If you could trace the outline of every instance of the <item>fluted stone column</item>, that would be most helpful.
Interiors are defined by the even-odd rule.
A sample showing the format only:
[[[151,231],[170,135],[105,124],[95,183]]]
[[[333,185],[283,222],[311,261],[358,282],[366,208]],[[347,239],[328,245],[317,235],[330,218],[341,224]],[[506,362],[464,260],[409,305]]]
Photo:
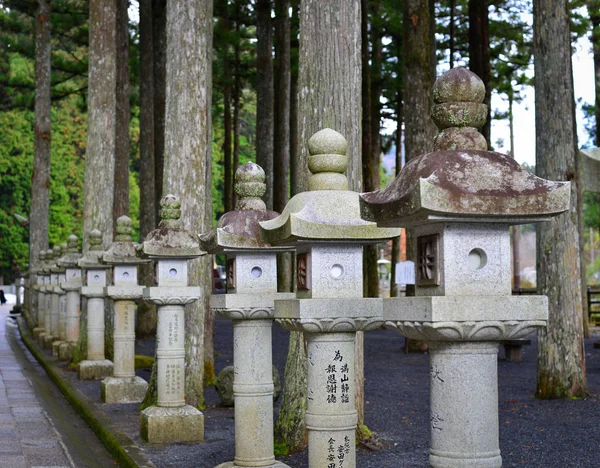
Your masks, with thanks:
[[[272,324],[274,299],[294,298],[294,293],[277,293],[277,252],[290,249],[276,248],[260,241],[258,222],[276,218],[278,213],[266,210],[266,206],[261,198],[266,191],[265,174],[262,168],[249,161],[237,170],[235,176],[235,190],[239,198],[234,211],[226,213],[220,219],[216,228],[200,236],[201,248],[212,254],[225,253],[227,258],[228,277],[227,294],[212,295],[211,306],[220,316],[233,320],[234,348],[234,379],[233,384],[235,419],[235,460],[220,464],[217,468],[242,467],[287,467],[275,459],[274,452],[273,417]]]
[[[486,121],[487,107],[482,102],[485,95],[484,83],[467,69],[457,68],[442,75],[434,84],[432,118],[440,130],[434,142],[435,151],[415,158],[406,165],[396,179],[385,189],[362,195],[361,212],[363,217],[380,225],[412,228],[414,233],[413,251],[415,255],[415,297],[390,298],[384,301],[384,315],[387,327],[395,329],[408,338],[428,341],[430,351],[430,403],[431,445],[429,463],[433,468],[498,468],[502,466],[499,439],[498,414],[497,359],[498,341],[522,338],[547,324],[548,305],[546,296],[511,296],[510,226],[546,220],[569,209],[570,186],[568,182],[550,182],[528,173],[509,156],[488,151],[486,140],[478,131]]]
[[[148,386],[147,381],[135,375],[135,300],[142,298],[143,286],[137,285],[137,265],[149,261],[137,258],[131,235],[133,228],[132,220],[126,216],[122,216],[117,219],[116,230],[117,236],[108,250],[103,256],[103,262],[113,266],[113,286],[105,287],[105,294],[114,300],[114,361],[113,376],[105,378],[101,383],[101,398],[107,404],[142,402]]]
[[[81,256],[78,250],[78,239],[76,235],[71,235],[68,239],[68,245],[66,254],[59,261],[60,265],[65,268],[65,277],[60,286],[65,293],[65,335],[63,341],[59,346],[58,353],[59,360],[66,361],[73,359],[75,347],[79,338],[80,326],[80,291],[82,286],[81,269],[77,266]]]
[[[309,441],[309,467],[314,468],[340,467],[356,468],[355,434],[357,423],[357,412],[355,408],[355,379],[354,352],[356,332],[375,329],[383,323],[382,300],[377,298],[363,299],[363,244],[380,242],[399,235],[399,229],[383,229],[360,218],[358,193],[348,190],[348,181],[344,174],[348,161],[346,154],[347,143],[344,137],[331,129],[324,129],[312,136],[308,143],[310,156],[308,165],[312,174],[308,180],[309,191],[298,194],[291,199],[280,217],[261,222],[261,240],[276,245],[294,245],[297,252],[297,299],[275,301],[275,320],[286,329],[305,332],[307,344],[308,372],[308,395],[306,417]]]
[[[94,228],[89,235],[90,248],[77,264],[85,271],[86,285],[81,288],[81,294],[87,298],[87,331],[88,335],[87,352],[87,359],[78,364],[78,375],[81,380],[101,379],[112,375],[113,363],[105,358],[105,351],[104,334],[105,330],[104,309],[104,289],[107,283],[107,265],[100,263],[103,253],[101,245],[102,241],[102,234]]]
[[[168,195],[161,200],[161,220],[157,229],[149,233],[139,250],[141,256],[157,260],[157,287],[148,287],[144,289],[143,298],[157,305],[158,320],[157,329],[157,383],[158,397],[157,404],[144,409],[141,413],[140,435],[144,441],[159,443],[203,441],[204,437],[204,416],[198,409],[185,403],[185,321],[184,306],[197,300],[200,295],[199,287],[188,287],[187,260],[206,254],[199,247],[197,241],[188,233],[182,229],[180,219],[181,213],[179,199],[172,195]]]

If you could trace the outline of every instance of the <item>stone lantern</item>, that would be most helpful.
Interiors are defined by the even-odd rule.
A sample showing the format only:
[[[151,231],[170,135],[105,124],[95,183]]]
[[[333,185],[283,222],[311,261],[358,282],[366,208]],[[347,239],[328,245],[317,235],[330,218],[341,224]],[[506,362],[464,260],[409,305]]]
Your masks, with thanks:
[[[44,270],[46,259],[46,250],[41,250],[38,255],[39,262],[37,267],[32,268],[32,272],[35,276],[35,283],[33,287],[34,293],[37,293],[37,303],[35,311],[37,325],[33,331],[33,335],[34,339],[39,339],[39,335],[46,332],[45,327],[45,288],[44,290],[45,277]]]
[[[60,308],[59,297],[57,290],[61,269],[57,266],[57,262],[62,253],[62,247],[56,244],[53,248],[53,258],[48,270],[50,273],[50,284],[49,288],[50,320],[50,335],[45,336],[44,347],[52,351],[52,344],[59,339],[59,312]]]
[[[113,243],[103,256],[103,262],[113,266],[113,285],[104,287],[106,296],[114,300],[114,372],[112,377],[105,378],[101,383],[101,392],[102,400],[108,404],[141,402],[145,395],[148,385],[146,381],[135,374],[135,299],[141,299],[143,292],[143,286],[138,285],[137,268],[139,264],[148,262],[137,257],[134,244],[131,235],[133,228],[132,220],[126,216],[122,216],[117,219],[116,231],[117,235]]]
[[[99,230],[95,229],[89,233],[89,249],[78,262],[78,266],[85,272],[85,285],[81,289],[81,294],[87,298],[87,359],[78,363],[78,375],[81,380],[88,380],[101,379],[112,375],[113,369],[113,363],[105,358],[105,298],[104,289],[107,284],[107,270],[111,267],[101,262],[103,254],[102,245],[102,234]]]
[[[157,229],[149,233],[145,240],[138,249],[140,255],[157,261],[156,270],[158,287],[146,287],[143,294],[145,299],[158,305],[158,321],[157,328],[156,354],[157,390],[158,395],[157,404],[144,409],[141,414],[141,436],[143,440],[156,443],[202,441],[204,437],[204,416],[198,409],[185,403],[185,321],[184,306],[197,300],[200,296],[200,287],[188,287],[188,260],[204,255],[197,241],[186,231],[182,229],[180,218],[181,212],[179,199],[172,195],[166,195],[161,201],[161,220]]]
[[[58,356],[59,348],[62,343],[66,340],[66,291],[61,288],[61,284],[66,281],[66,269],[61,263],[61,255],[58,253],[54,270],[57,274],[56,284],[54,286],[54,292],[58,311],[57,316],[57,333],[52,344],[52,352],[53,356]],[[63,243],[60,247],[60,253],[63,254],[67,252],[68,247],[68,243]]]
[[[78,239],[76,235],[72,234],[68,239],[66,253],[59,259],[59,263],[65,270],[65,279],[60,285],[61,289],[66,291],[65,333],[65,338],[59,346],[58,355],[60,361],[67,361],[73,358],[75,347],[79,338],[80,326],[80,291],[82,284],[81,270],[78,266],[78,262],[81,258],[81,254],[78,250]]]
[[[387,325],[409,338],[428,341],[430,353],[431,445],[429,461],[432,467],[500,467],[502,463],[499,446],[497,375],[497,353],[499,340],[522,338],[547,322],[547,298],[543,296],[511,296],[510,226],[547,220],[569,209],[570,193],[569,183],[546,181],[527,172],[509,156],[487,151],[486,141],[477,130],[486,122],[487,108],[483,103],[485,89],[482,81],[468,70],[459,68],[442,75],[434,85],[433,120],[441,130],[435,140],[434,151],[412,159],[386,189],[361,195],[363,218],[380,225],[413,228],[415,241],[412,247],[416,261],[416,297],[391,298],[384,300],[384,315]]]
[[[309,443],[309,467],[318,468],[333,466],[356,467],[355,434],[357,419],[355,404],[355,332],[375,329],[382,325],[382,300],[377,298],[363,299],[363,245],[380,242],[399,235],[399,229],[382,229],[360,218],[359,194],[348,190],[348,182],[344,172],[348,164],[346,153],[347,143],[343,136],[330,129],[324,129],[312,136],[308,143],[309,154],[308,167],[312,173],[308,182],[309,191],[297,194],[288,203],[279,218],[261,222],[261,241],[276,245],[289,245],[297,248],[297,299],[275,301],[275,318],[285,329],[306,332],[308,364],[308,397],[306,415]]]
[[[45,332],[40,334],[40,345],[45,348],[47,347],[47,343],[51,343],[53,339],[52,307],[53,287],[51,270],[54,265],[55,255],[54,249],[46,249],[46,261],[43,272],[44,274],[44,303],[45,325]]]
[[[201,248],[211,254],[224,253],[227,259],[227,293],[211,296],[211,307],[221,316],[232,320],[234,337],[234,379],[233,383],[235,407],[235,461],[222,464],[217,468],[244,466],[287,467],[274,458],[273,421],[273,402],[272,339],[273,303],[275,299],[290,299],[296,296],[292,293],[277,293],[277,253],[291,248],[274,248],[260,240],[259,222],[276,218],[280,213],[266,210],[266,205],[261,199],[266,190],[265,175],[263,168],[249,161],[237,170],[235,176],[235,190],[239,197],[235,210],[224,214],[220,219],[216,228],[200,237]]]

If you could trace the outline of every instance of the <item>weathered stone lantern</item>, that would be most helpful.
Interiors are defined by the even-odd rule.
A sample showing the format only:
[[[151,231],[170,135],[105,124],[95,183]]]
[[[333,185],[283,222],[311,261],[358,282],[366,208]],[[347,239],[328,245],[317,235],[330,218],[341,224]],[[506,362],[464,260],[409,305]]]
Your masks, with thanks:
[[[114,361],[113,376],[105,378],[101,383],[101,392],[102,400],[108,404],[141,402],[145,395],[148,385],[146,381],[135,374],[135,299],[141,299],[143,292],[143,286],[138,285],[137,272],[137,264],[149,262],[136,257],[135,245],[132,240],[133,223],[129,217],[122,216],[117,219],[116,231],[117,235],[113,243],[103,256],[103,262],[113,266],[113,286],[105,286],[105,295],[114,300]]]
[[[81,269],[78,267],[78,263],[82,256],[78,249],[78,237],[73,234],[68,238],[66,254],[59,259],[59,263],[65,270],[65,279],[61,282],[60,286],[66,293],[65,332],[65,337],[63,341],[59,346],[58,354],[59,360],[67,361],[73,358],[75,347],[79,338],[80,326],[80,292],[82,285]]]
[[[52,281],[52,269],[54,265],[55,257],[55,253],[54,249],[48,249],[46,252],[46,261],[44,269],[44,297],[45,303],[44,307],[45,313],[45,332],[40,335],[40,345],[45,348],[47,348],[49,343],[51,343],[53,339],[54,324],[52,322],[52,314],[53,312],[52,307],[53,289],[54,285]]]
[[[107,270],[111,267],[101,262],[103,254],[102,245],[102,234],[99,230],[95,229],[89,233],[89,249],[78,262],[78,266],[84,271],[86,280],[81,289],[81,294],[87,298],[87,358],[78,364],[78,375],[81,380],[88,380],[101,379],[112,375],[113,369],[113,363],[105,358],[105,298],[104,289],[107,284]]]
[[[57,274],[56,284],[54,286],[54,291],[57,309],[58,309],[57,318],[57,334],[52,343],[52,352],[53,356],[58,356],[59,348],[62,343],[66,340],[66,291],[61,288],[61,283],[66,282],[66,269],[61,263],[61,254],[67,253],[68,245],[69,244],[65,243],[60,246],[60,254],[58,254],[53,271]]]
[[[487,109],[483,102],[485,89],[481,80],[467,69],[453,69],[439,78],[434,85],[432,118],[441,131],[435,139],[434,151],[411,160],[386,189],[362,195],[362,217],[381,226],[413,228],[415,239],[414,250],[416,261],[416,297],[392,298],[384,300],[384,314],[387,326],[410,338],[429,341],[430,354],[431,446],[429,459],[431,467],[500,467],[502,463],[499,447],[497,374],[497,353],[499,340],[522,338],[547,322],[547,298],[543,296],[511,296],[510,226],[547,220],[569,208],[569,183],[543,180],[527,172],[509,156],[487,151],[486,141],[477,131],[486,121]]]
[[[277,253],[291,248],[276,248],[260,241],[259,222],[276,218],[280,213],[266,210],[266,205],[261,199],[266,190],[264,170],[256,164],[248,162],[236,171],[235,190],[239,197],[235,210],[224,214],[220,219],[216,228],[200,237],[200,247],[211,254],[224,253],[227,259],[227,293],[211,296],[211,307],[220,315],[233,321],[234,345],[234,379],[233,384],[235,407],[235,461],[221,464],[218,468],[241,466],[287,467],[274,458],[273,418],[272,328],[274,299],[294,299],[294,293],[277,293]]]
[[[188,260],[206,254],[199,247],[198,242],[186,231],[182,229],[180,218],[181,212],[179,199],[172,195],[168,195],[161,200],[161,220],[157,229],[149,233],[145,240],[138,249],[139,254],[145,258],[157,260],[156,273],[158,286],[144,288],[144,298],[158,305],[157,344],[156,354],[157,362],[157,404],[143,410],[141,416],[141,438],[149,442],[181,442],[202,441],[204,437],[204,416],[198,409],[185,403],[185,321],[184,306],[197,300],[200,295],[200,287],[188,287]]]
[[[44,283],[45,279],[44,270],[46,255],[46,251],[43,250],[38,253],[38,266],[31,269],[31,271],[35,277],[35,282],[32,288],[33,290],[33,294],[37,294],[36,307],[32,313],[35,314],[37,324],[33,331],[33,335],[34,339],[38,339],[40,334],[45,332],[45,298]]]
[[[371,330],[382,325],[382,302],[379,298],[363,299],[363,245],[382,241],[399,235],[399,229],[382,229],[360,218],[359,194],[348,190],[348,182],[344,172],[348,164],[346,153],[347,142],[342,135],[330,129],[324,129],[312,136],[308,143],[310,176],[308,184],[309,191],[298,194],[290,200],[280,216],[272,220],[261,222],[261,240],[272,244],[296,246],[297,255],[297,299],[275,301],[275,318],[285,329],[306,332],[308,364],[308,396],[306,418],[309,441],[309,466],[319,468],[342,463],[345,468],[355,468],[355,433],[357,421],[355,406],[355,332]]]

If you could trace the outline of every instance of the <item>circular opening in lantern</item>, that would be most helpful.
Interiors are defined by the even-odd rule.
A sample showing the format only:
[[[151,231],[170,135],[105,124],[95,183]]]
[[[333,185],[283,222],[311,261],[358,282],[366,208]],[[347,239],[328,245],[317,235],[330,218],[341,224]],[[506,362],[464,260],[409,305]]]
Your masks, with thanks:
[[[127,278],[125,279],[129,278],[129,272],[123,272],[122,274],[123,278]]]
[[[99,280],[100,278],[101,277],[97,274],[95,275],[94,276],[94,280]]]
[[[169,275],[172,277],[178,276],[177,275],[177,270],[175,268],[171,268],[169,271]]]
[[[262,270],[260,267],[256,266],[251,269],[251,274],[254,278],[258,278],[262,276]]]
[[[487,256],[483,250],[478,248],[475,248],[470,251],[468,255],[468,261],[469,267],[473,270],[477,270],[481,269],[486,265],[487,261]]]
[[[344,273],[344,270],[342,266],[338,264],[334,264],[331,268],[330,272],[331,276],[335,279],[338,279],[342,277]]]

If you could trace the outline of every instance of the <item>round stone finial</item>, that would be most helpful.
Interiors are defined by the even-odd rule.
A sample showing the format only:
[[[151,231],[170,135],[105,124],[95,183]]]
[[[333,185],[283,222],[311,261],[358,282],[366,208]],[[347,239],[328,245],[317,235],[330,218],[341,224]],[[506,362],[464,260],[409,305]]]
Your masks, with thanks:
[[[474,73],[464,68],[454,68],[445,73],[436,80],[433,87],[433,94],[434,104],[431,114],[433,120],[440,130],[434,141],[434,150],[487,150],[487,143],[484,137],[478,131],[486,122],[488,109],[486,105],[482,103],[485,97],[485,87],[483,81]]]
[[[101,245],[102,243],[102,233],[97,229],[93,229],[89,234],[89,243],[90,247],[89,248],[90,251],[101,251],[102,249]]]
[[[38,259],[41,261],[45,261],[46,257],[46,252],[47,251],[43,250],[38,253]]]
[[[309,191],[323,190],[348,190],[348,180],[344,173],[348,166],[348,157],[346,156],[347,142],[345,138],[339,133],[332,129],[326,128],[316,133],[309,139],[308,148],[310,156],[308,158],[308,167],[312,174],[309,178],[308,183],[308,187]]]
[[[69,253],[70,252],[77,252],[79,241],[78,237],[74,234],[72,234],[68,237],[67,244]]]
[[[118,218],[116,222],[117,226],[116,227],[116,231],[117,235],[114,241],[121,242],[131,242],[132,240],[133,224],[131,219],[127,216],[123,215]]]
[[[46,250],[46,260],[48,261],[52,261],[54,258],[54,250],[51,248],[50,248]]]
[[[54,259],[58,259],[61,255],[62,251],[62,247],[60,245],[56,245],[53,247],[54,255]]]
[[[253,162],[248,162],[238,168],[235,174],[235,191],[239,198],[236,204],[235,210],[249,210],[262,211],[266,210],[266,205],[261,198],[266,193],[265,172],[261,167]]]
[[[160,204],[160,215],[161,219],[159,223],[160,227],[180,228],[181,204],[179,198],[173,194],[168,194],[161,199]]]

